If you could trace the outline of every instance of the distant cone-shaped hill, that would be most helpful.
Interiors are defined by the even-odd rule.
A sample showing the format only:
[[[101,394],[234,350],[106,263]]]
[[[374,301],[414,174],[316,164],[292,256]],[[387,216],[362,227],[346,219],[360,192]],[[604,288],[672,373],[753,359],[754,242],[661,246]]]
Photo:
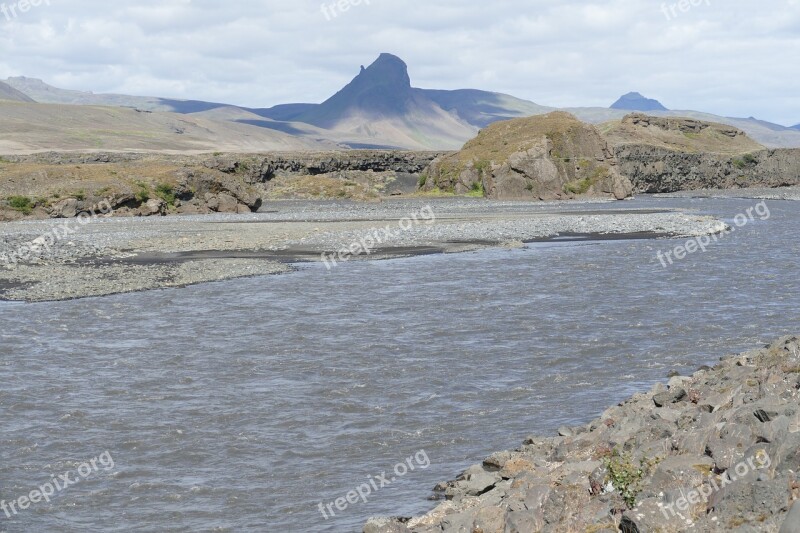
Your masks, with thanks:
[[[643,95],[637,92],[631,92],[619,98],[615,103],[611,105],[611,109],[638,111],[667,111],[669,110],[657,100],[644,97]]]

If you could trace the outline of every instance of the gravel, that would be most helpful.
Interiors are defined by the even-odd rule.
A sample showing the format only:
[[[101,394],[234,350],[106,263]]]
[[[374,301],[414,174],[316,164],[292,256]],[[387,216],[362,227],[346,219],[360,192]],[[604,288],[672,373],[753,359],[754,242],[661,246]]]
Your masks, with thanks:
[[[98,218],[81,225],[77,220],[52,220],[5,223],[0,241],[0,299],[30,301],[59,300],[180,286],[233,278],[288,272],[293,261],[322,260],[322,254],[336,252],[360,242],[371,247],[369,254],[362,253],[357,259],[396,257],[427,251],[454,252],[496,246],[521,246],[523,242],[566,234],[595,234],[669,236],[693,236],[724,231],[728,227],[716,219],[679,212],[625,209],[625,203],[593,202],[497,202],[467,199],[421,199],[375,203],[291,201],[269,203],[258,213],[239,215],[206,215],[147,218]]]

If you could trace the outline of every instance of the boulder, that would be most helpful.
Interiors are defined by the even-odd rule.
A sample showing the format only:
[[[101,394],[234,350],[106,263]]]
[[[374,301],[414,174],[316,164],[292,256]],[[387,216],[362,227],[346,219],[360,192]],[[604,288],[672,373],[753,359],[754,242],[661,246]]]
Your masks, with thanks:
[[[167,205],[165,201],[159,198],[152,198],[145,203],[141,206],[140,211],[143,216],[161,216],[166,213]]]

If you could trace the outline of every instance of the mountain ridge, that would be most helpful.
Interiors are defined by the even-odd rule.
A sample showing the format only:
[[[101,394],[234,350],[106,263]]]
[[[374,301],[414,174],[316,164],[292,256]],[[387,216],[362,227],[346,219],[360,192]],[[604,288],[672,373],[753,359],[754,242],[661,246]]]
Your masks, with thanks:
[[[613,107],[557,108],[544,106],[506,94],[472,89],[448,90],[414,88],[405,61],[394,55],[384,52],[369,67],[363,68],[345,87],[321,103],[286,103],[267,108],[250,108],[222,103],[115,94],[97,94],[90,92],[59,89],[34,78],[14,77],[5,80],[11,88],[38,102],[77,105],[97,105],[133,108],[142,111],[175,113],[281,132],[312,143],[323,143],[345,149],[369,149],[455,150],[475,136],[479,130],[497,121],[545,114],[558,110],[566,111],[591,124],[621,121],[630,111],[642,111],[628,107],[659,107],[645,112],[659,117],[683,117],[728,125],[743,130],[755,140],[770,148],[800,147],[800,125],[791,128],[752,118],[723,117],[698,111],[668,110],[656,100],[648,99],[638,93],[627,93]]]

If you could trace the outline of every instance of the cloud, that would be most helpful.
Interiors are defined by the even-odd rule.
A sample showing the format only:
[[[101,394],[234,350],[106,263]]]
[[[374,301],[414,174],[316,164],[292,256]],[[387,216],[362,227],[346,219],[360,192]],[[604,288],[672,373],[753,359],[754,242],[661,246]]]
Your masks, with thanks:
[[[477,88],[505,92],[543,104],[557,106],[607,106],[622,94],[635,89],[676,109],[696,109],[732,116],[753,116],[786,124],[800,123],[800,81],[793,64],[800,55],[800,2],[796,0],[766,0],[756,5],[747,0],[693,0],[694,6],[682,13],[676,1],[612,0],[601,1],[501,0],[468,4],[458,0],[354,0],[349,10],[327,18],[319,0],[243,0],[234,4],[208,0],[148,0],[105,2],[94,0],[51,1],[8,20],[0,13],[0,77],[19,75],[38,77],[64,88],[222,101],[257,107],[297,101],[319,102],[333,94],[382,52],[395,53],[408,62],[414,85],[429,88]]]

